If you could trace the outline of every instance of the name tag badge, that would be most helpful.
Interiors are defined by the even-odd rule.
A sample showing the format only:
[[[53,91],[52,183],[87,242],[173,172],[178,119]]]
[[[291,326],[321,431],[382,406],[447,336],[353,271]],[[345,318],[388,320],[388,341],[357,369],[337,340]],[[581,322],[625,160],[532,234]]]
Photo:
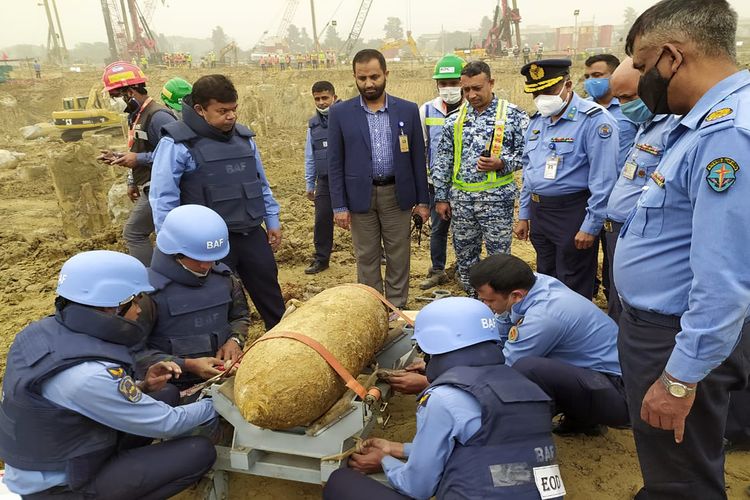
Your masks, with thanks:
[[[562,157],[557,156],[547,159],[545,167],[544,175],[544,179],[551,180],[555,180],[558,167],[562,160]]]
[[[560,473],[558,465],[549,465],[551,466],[535,467],[533,469],[535,483],[542,500],[564,496],[566,492]]]
[[[324,147],[322,148],[327,148],[328,144],[327,141],[323,141],[322,146]]]
[[[404,134],[400,134],[399,137],[400,151],[403,153],[408,153],[409,151],[409,147],[408,138],[409,137]]]
[[[623,177],[629,180],[633,180],[637,169],[637,164],[631,161],[627,161],[624,166],[622,173]]]
[[[148,140],[148,135],[146,131],[142,130],[136,130],[135,133],[135,137],[142,140]]]

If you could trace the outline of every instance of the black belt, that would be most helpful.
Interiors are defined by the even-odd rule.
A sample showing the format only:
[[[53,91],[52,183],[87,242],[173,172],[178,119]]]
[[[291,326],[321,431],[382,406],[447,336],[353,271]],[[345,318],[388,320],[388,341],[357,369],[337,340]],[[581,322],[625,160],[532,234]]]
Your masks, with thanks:
[[[542,204],[540,205],[555,206],[563,206],[575,201],[578,201],[582,199],[587,199],[590,195],[590,190],[585,190],[567,195],[555,196],[545,196],[534,193],[531,194],[531,198],[532,202]]]
[[[643,310],[632,307],[624,301],[621,300],[622,305],[624,310],[637,319],[656,324],[663,327],[672,328],[681,331],[680,316],[668,315]]]
[[[617,231],[618,233],[624,223],[622,222],[615,221],[607,218],[604,222],[603,227],[606,232],[615,232],[613,229],[619,225],[619,229]]]
[[[376,186],[383,186],[395,184],[395,176],[388,176],[390,177],[374,178],[372,180],[372,184]]]

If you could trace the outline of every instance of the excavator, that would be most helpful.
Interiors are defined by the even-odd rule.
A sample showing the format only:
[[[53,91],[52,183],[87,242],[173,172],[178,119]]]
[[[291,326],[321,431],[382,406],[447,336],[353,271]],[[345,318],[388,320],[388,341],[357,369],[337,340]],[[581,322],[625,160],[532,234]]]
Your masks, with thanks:
[[[418,49],[416,41],[413,39],[411,31],[406,31],[406,40],[394,40],[386,41],[379,47],[380,52],[384,53],[390,50],[399,50],[403,47],[407,46],[413,59],[423,62],[424,58]]]
[[[63,111],[56,111],[52,113],[53,122],[54,126],[62,131],[61,137],[66,143],[80,140],[86,131],[96,130],[118,136],[127,137],[127,119],[125,114],[112,106],[109,97],[103,93],[103,88],[100,84],[92,86],[88,96],[82,96],[66,97],[62,99]]]

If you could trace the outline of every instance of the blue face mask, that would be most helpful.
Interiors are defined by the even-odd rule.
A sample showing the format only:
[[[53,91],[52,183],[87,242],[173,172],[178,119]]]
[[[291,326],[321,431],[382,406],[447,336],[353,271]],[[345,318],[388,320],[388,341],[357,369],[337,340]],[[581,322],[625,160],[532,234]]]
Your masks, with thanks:
[[[641,124],[651,119],[654,115],[640,98],[634,100],[620,105],[620,108],[625,117],[637,124]]]
[[[607,94],[609,90],[609,78],[590,78],[585,80],[584,87],[587,93],[596,100],[599,99]]]

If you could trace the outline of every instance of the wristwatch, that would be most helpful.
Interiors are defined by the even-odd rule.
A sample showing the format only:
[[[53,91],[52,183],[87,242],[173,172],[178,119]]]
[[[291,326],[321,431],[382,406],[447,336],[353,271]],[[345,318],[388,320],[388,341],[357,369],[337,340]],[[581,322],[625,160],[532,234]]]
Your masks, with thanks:
[[[244,348],[243,343],[238,337],[234,336],[231,336],[229,340],[231,340],[235,342],[239,345],[240,348]]]
[[[695,391],[697,387],[691,387],[684,384],[680,382],[674,381],[668,378],[665,371],[663,372],[659,379],[664,385],[668,393],[672,396],[678,398],[686,398],[691,396]]]

